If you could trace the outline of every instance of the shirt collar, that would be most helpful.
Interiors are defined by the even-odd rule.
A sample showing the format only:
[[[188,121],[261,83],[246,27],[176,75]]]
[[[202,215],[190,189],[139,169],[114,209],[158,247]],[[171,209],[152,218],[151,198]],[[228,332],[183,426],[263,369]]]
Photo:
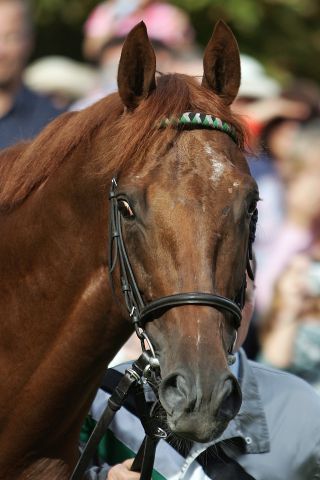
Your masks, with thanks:
[[[236,379],[239,381],[240,373],[240,363],[239,352],[235,353],[235,360],[234,364],[232,364],[229,368],[229,369]]]
[[[243,439],[247,453],[264,453],[270,451],[270,444],[269,433],[265,414],[257,382],[251,366],[243,350],[240,350],[238,359],[239,369],[239,380],[242,392],[242,404],[239,412],[235,418],[230,422],[227,428],[217,442],[237,437]]]

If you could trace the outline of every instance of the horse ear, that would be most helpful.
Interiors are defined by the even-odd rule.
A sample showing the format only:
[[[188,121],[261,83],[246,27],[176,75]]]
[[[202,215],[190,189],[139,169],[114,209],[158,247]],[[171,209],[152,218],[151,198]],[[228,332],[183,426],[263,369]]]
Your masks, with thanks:
[[[205,50],[203,62],[204,70],[202,85],[209,89],[213,90],[217,95],[221,96],[226,104],[230,105],[237,95],[240,85],[241,75],[240,58],[238,46],[237,42],[230,28],[224,22],[220,20],[216,25],[212,36]]]
[[[136,108],[143,99],[145,99],[156,86],[155,80],[156,62],[155,54],[147,34],[147,30],[144,22],[141,22],[133,28],[128,35],[123,46],[120,59],[118,73],[118,86],[119,94],[125,106],[132,110]]]

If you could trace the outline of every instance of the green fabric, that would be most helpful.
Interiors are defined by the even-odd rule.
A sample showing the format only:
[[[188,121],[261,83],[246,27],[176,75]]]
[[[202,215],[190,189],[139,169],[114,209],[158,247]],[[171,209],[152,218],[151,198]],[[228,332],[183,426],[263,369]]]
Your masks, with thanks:
[[[136,453],[130,449],[119,440],[116,437],[109,429],[99,443],[97,452],[99,463],[108,463],[108,465],[114,465],[135,457]],[[82,444],[86,444],[97,422],[91,416],[87,416],[81,430],[80,437],[80,441]],[[154,480],[167,480],[160,473],[153,469],[152,478]]]

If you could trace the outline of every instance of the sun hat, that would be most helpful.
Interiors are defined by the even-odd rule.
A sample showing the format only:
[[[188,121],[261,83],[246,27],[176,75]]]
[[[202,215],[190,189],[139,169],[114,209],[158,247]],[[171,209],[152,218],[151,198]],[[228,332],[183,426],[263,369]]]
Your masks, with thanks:
[[[241,54],[241,83],[238,96],[241,97],[266,98],[276,96],[280,93],[280,86],[277,81],[268,75],[260,62],[254,58],[246,54]]]
[[[182,10],[172,5],[161,2],[154,2],[150,3],[142,0],[134,0],[131,2],[120,0],[110,0],[100,4],[93,9],[84,25],[84,51],[87,57],[94,58],[98,53],[102,45],[112,38],[118,38],[125,37],[134,26],[141,21],[144,21],[148,30],[148,34],[151,39],[160,41],[169,47],[179,49],[191,44],[194,38],[194,31],[190,23],[188,15]]]
[[[24,81],[28,87],[43,94],[60,93],[65,95],[71,100],[75,100],[86,95],[95,87],[97,80],[97,75],[95,69],[87,65],[66,57],[60,56],[46,56],[35,61],[26,68],[24,75]]]

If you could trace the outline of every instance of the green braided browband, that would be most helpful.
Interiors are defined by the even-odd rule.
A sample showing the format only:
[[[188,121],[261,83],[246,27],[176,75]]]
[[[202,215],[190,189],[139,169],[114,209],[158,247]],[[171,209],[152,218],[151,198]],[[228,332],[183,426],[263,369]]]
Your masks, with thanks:
[[[205,128],[209,128],[221,131],[227,134],[237,143],[238,143],[237,135],[236,130],[233,125],[221,120],[221,119],[208,114],[188,112],[185,112],[179,117],[164,118],[159,124],[160,128],[164,128],[168,126],[177,126],[181,125],[200,126]]]

